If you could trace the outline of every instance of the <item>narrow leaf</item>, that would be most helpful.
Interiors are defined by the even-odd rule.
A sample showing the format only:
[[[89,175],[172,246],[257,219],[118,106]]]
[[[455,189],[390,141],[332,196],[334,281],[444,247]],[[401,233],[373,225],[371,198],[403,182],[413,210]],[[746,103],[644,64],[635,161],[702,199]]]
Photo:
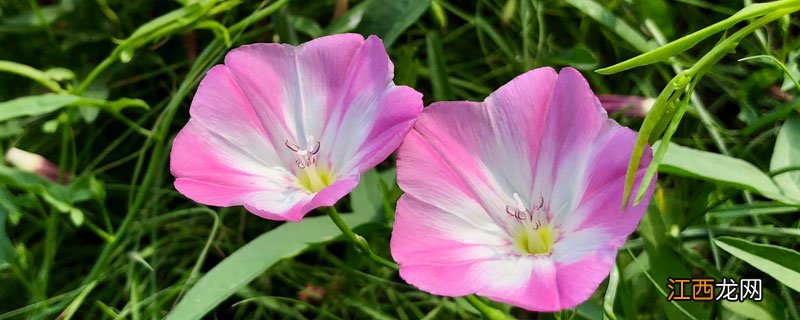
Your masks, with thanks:
[[[0,188],[0,269],[3,269],[3,266],[12,260],[15,256],[13,246],[5,230],[5,224],[7,220],[7,216],[11,215],[11,200],[12,195],[4,188]]]
[[[15,118],[25,116],[31,116],[40,115],[52,112],[59,109],[76,102],[80,100],[78,96],[55,94],[42,94],[44,95],[29,96],[18,98],[0,103],[0,121],[4,121]]]
[[[766,197],[789,204],[798,204],[800,200],[785,196],[770,177],[753,165],[743,160],[726,156],[721,154],[692,149],[671,143],[659,167],[660,172],[709,181],[756,192]]]
[[[364,35],[374,34],[380,37],[387,48],[391,47],[393,43],[402,33],[423,15],[427,11],[431,4],[431,0],[371,0],[368,8],[365,13],[357,31]]]
[[[800,203],[800,115],[795,113],[784,123],[779,132],[777,138],[774,148],[770,164],[770,171],[775,172],[785,170],[787,171],[772,177],[785,194],[793,199],[797,199]]]
[[[56,71],[50,74],[26,65],[10,61],[0,61],[0,72],[6,72],[26,77],[35,81],[55,92],[59,92],[63,91],[58,82],[54,80],[54,76],[58,76],[62,74],[55,74]],[[58,70],[66,70],[64,69],[55,69]]]
[[[796,291],[800,292],[800,254],[796,251],[783,247],[766,244],[758,244],[743,239],[730,237],[720,237],[714,240],[718,247],[747,263],[777,280]]]
[[[445,64],[443,54],[443,48],[440,37],[438,35],[435,31],[429,31],[426,38],[427,56],[428,65],[430,70],[430,76],[433,89],[433,98],[438,101],[452,100],[453,96],[450,81]]]
[[[219,304],[267,270],[278,261],[299,254],[308,248],[310,244],[332,240],[341,233],[327,216],[304,218],[301,223],[286,223],[263,234],[242,247],[218,264],[200,279],[186,294],[169,314],[166,319],[200,319]],[[361,210],[351,214],[344,214],[343,218],[352,229],[375,218],[375,212],[370,210]],[[366,193],[366,189],[375,187],[363,182],[353,191],[353,195]],[[368,177],[367,182],[377,178],[377,174],[368,172],[364,175]],[[381,197],[376,197],[371,200],[380,203]]]
[[[604,26],[610,29],[624,40],[633,46],[639,51],[644,52],[655,48],[655,43],[644,38],[641,34],[600,4],[592,0],[565,0],[565,2],[571,5]]]
[[[787,1],[773,1],[775,2],[753,4],[744,8],[735,14],[723,20],[653,50],[646,48],[642,49],[637,46],[639,50],[645,53],[617,64],[595,71],[601,74],[613,74],[633,68],[667,60],[669,58],[677,55],[693,47],[698,43],[707,38],[713,35],[729,28],[739,22],[768,14],[780,9],[793,8],[800,8],[800,4]],[[584,2],[577,0],[567,0],[567,2]]]

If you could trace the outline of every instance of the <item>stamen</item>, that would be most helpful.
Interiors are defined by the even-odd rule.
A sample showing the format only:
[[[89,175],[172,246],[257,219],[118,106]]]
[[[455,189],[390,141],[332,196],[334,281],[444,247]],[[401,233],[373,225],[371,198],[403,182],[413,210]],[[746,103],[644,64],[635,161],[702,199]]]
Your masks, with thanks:
[[[288,141],[290,140],[285,140],[285,144],[290,150],[294,152],[298,152],[300,150],[298,146]]]
[[[285,144],[287,148],[293,152],[298,158],[295,162],[299,168],[304,169],[317,164],[317,159],[316,154],[320,151],[321,143],[315,139],[316,138],[310,135],[306,137],[306,143],[307,149],[302,149],[296,144],[292,143],[288,140],[285,140]]]
[[[521,221],[528,220],[532,221],[533,216],[530,212],[525,206],[518,194],[519,193],[513,193],[513,197],[516,203],[516,208],[514,211],[510,206],[506,206],[506,213],[511,216]]]

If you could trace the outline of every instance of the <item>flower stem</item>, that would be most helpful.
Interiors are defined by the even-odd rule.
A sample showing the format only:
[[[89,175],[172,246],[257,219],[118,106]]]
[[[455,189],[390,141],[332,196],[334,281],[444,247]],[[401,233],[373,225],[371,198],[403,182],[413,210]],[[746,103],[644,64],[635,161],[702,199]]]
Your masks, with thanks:
[[[327,208],[327,213],[334,223],[348,239],[349,241],[353,243],[360,252],[373,261],[391,269],[399,270],[399,266],[395,263],[376,254],[372,251],[367,241],[361,236],[355,233],[351,229],[342,218],[338,211],[332,206]]]
[[[465,297],[468,302],[479,311],[488,319],[493,320],[500,320],[513,319],[509,315],[486,304],[480,299],[475,295],[470,295]]]

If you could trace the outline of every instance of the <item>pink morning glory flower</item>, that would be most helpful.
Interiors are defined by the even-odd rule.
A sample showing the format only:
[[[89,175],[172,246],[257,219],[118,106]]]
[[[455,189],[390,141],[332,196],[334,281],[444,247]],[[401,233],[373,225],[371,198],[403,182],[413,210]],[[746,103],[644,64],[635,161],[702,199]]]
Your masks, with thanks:
[[[392,257],[400,264],[400,276],[409,283],[427,292],[446,296],[479,295],[534,311],[552,311],[574,307],[587,299],[610,272],[618,249],[638,225],[652,194],[652,188],[638,206],[621,207],[627,166],[637,134],[609,119],[584,78],[575,69],[565,68],[558,74],[550,67],[528,71],[497,90],[483,102],[436,102],[424,111],[400,148],[397,167],[398,184],[406,192],[398,202],[391,242]],[[648,148],[637,174],[637,182],[641,179],[652,156]]]
[[[397,147],[413,125],[422,108],[421,94],[408,87],[393,84],[393,68],[381,40],[374,36],[365,39],[358,34],[341,34],[319,38],[297,46],[278,44],[255,44],[242,46],[228,53],[223,64],[213,67],[199,85],[190,108],[191,118],[175,139],[171,153],[171,172],[176,177],[175,188],[193,201],[215,206],[243,206],[249,211],[266,219],[298,221],[309,211],[322,206],[332,206],[356,186],[362,173],[386,159]]]
[[[641,96],[613,95],[598,95],[598,98],[603,108],[608,112],[612,113],[617,112],[621,112],[627,116],[643,118],[645,117],[655,103],[655,99]]]

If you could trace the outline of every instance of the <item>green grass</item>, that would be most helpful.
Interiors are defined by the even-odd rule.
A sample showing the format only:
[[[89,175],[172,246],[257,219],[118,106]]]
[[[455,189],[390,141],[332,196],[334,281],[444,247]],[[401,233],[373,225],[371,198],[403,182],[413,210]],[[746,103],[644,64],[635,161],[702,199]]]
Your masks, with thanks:
[[[261,219],[239,208],[206,208],[185,198],[174,190],[167,163],[171,140],[188,119],[188,105],[199,80],[231,47],[254,42],[300,43],[330,33],[357,32],[382,36],[395,66],[395,82],[421,90],[426,103],[441,100],[479,100],[527,69],[543,66],[574,66],[586,76],[596,93],[659,96],[659,103],[645,120],[613,114],[617,122],[643,132],[641,143],[665,140],[681,146],[662,150],[656,194],[645,218],[619,254],[613,276],[582,307],[553,314],[536,314],[485,300],[486,305],[522,319],[674,319],[745,318],[800,319],[797,260],[800,245],[800,100],[798,94],[800,35],[797,14],[800,1],[782,1],[741,10],[747,1],[659,0],[635,1],[563,0],[394,1],[384,0],[353,1],[344,15],[333,19],[335,1],[214,1],[31,0],[0,2],[0,154],[13,147],[40,154],[58,165],[68,184],[54,183],[5,164],[0,166],[0,318],[149,319],[166,317],[170,311],[216,319],[284,318],[289,319],[479,319],[482,314],[471,305],[477,301],[431,296],[404,283],[393,269],[370,261],[348,243],[321,209],[299,224],[284,224]],[[337,206],[347,222],[366,238],[376,255],[387,257],[395,202],[401,192],[394,182],[392,159],[364,177],[359,188]],[[663,295],[668,277],[762,278],[765,292],[763,303],[667,302]]]

